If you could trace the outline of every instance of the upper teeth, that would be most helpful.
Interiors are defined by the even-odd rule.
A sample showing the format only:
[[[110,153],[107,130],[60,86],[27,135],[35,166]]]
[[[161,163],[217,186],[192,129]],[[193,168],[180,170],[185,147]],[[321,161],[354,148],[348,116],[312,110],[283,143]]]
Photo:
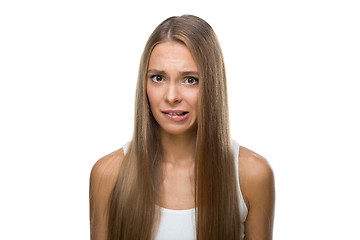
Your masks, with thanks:
[[[182,115],[184,113],[167,113],[170,115]]]

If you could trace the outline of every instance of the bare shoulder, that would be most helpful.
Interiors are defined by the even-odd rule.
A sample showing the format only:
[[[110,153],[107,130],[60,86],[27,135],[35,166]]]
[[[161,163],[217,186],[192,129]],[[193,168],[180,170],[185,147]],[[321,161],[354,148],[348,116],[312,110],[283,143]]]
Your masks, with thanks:
[[[265,189],[274,189],[274,174],[272,169],[268,161],[262,156],[246,148],[241,146],[239,150],[239,173],[240,183],[242,190],[248,201],[256,196],[259,191],[261,192]]]
[[[121,148],[103,157],[96,162],[92,168],[90,178],[91,182],[97,182],[101,180],[108,181],[115,181],[119,172],[124,156],[124,153],[122,148]]]
[[[267,178],[272,176],[273,172],[271,167],[268,161],[262,156],[242,146],[240,146],[239,153],[239,163],[242,167],[243,172],[242,173],[249,177],[254,178]]]
[[[245,225],[245,231],[246,239],[261,239],[272,240],[272,235],[274,218],[275,196],[275,192],[274,175],[271,167],[268,161],[260,155],[244,147],[240,147],[239,152],[239,177],[241,189],[248,208],[248,213]]]
[[[124,156],[123,149],[119,149],[103,157],[96,162],[93,167],[91,171],[90,178],[90,201],[100,202],[105,208],[111,195],[117,179]]]
[[[107,239],[107,230],[108,212],[110,205],[110,201],[112,192],[116,182],[124,156],[123,149],[119,149],[103,157],[96,162],[93,167],[90,176],[90,190],[89,194],[90,206],[90,225],[91,239]]]

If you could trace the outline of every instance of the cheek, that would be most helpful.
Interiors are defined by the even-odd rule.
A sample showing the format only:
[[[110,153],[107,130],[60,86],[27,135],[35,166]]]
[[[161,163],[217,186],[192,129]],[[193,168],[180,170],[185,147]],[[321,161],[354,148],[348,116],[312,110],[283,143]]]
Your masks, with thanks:
[[[151,106],[154,101],[154,89],[153,89],[147,85],[147,88],[146,90],[147,96],[150,104]]]
[[[190,98],[188,98],[191,103],[192,106],[196,108],[197,108],[198,105],[199,93],[198,91],[196,91],[192,92],[188,97]]]

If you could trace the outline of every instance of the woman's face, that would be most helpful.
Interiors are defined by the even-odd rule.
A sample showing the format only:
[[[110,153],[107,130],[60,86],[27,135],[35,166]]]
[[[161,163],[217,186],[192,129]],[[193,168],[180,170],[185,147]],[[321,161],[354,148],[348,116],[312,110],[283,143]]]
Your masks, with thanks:
[[[186,46],[180,43],[172,42],[164,42],[155,46],[150,56],[147,74],[147,94],[149,101],[151,110],[153,115],[160,127],[161,131],[171,134],[176,135],[188,133],[196,129],[197,117],[197,111],[199,88],[198,80],[199,78],[198,67],[189,50]]]

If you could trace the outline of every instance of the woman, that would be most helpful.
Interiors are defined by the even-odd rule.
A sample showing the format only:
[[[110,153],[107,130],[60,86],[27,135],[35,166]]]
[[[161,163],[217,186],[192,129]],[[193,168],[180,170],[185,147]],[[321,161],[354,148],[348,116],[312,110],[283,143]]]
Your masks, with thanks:
[[[194,16],[187,15],[167,19],[156,28],[148,40],[141,59],[137,85],[134,134],[131,142],[122,148],[100,159],[93,167],[90,179],[90,208],[91,238],[97,240],[104,239],[217,239],[271,239],[274,214],[274,182],[272,170],[264,158],[232,141],[230,137],[229,126],[226,81],[223,57],[217,38],[211,27],[203,20]]]

